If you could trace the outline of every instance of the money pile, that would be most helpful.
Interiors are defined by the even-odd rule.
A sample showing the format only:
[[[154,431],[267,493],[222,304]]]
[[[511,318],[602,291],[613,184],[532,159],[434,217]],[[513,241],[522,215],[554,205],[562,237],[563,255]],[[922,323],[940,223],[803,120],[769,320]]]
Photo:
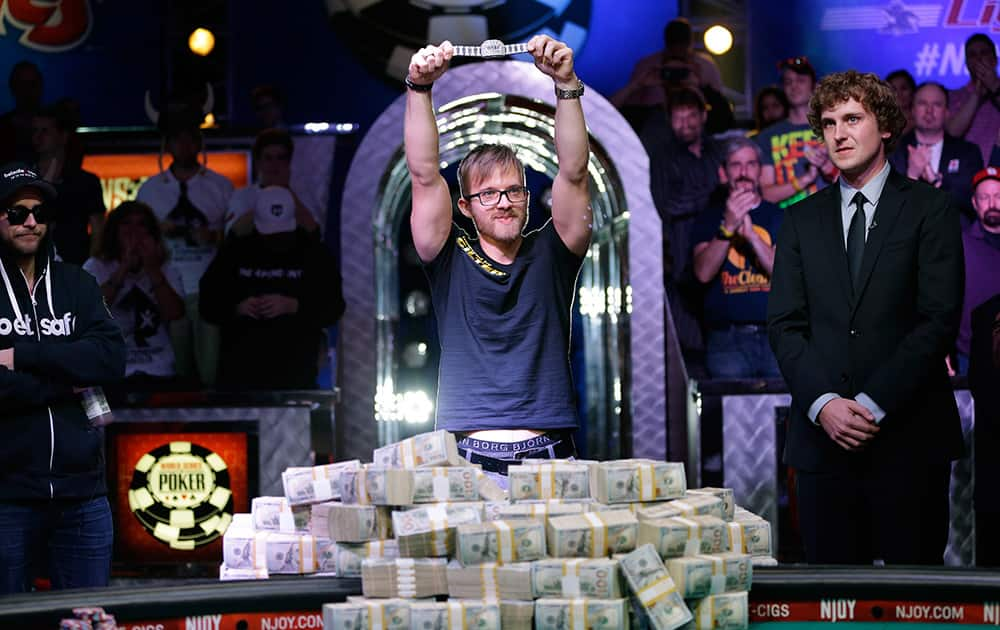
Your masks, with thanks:
[[[499,516],[504,519],[537,518],[544,519],[548,517],[572,514],[581,514],[590,510],[598,504],[591,499],[578,499],[572,500],[552,499],[550,500],[530,500],[509,504],[502,504],[499,508]]]
[[[501,488],[499,484],[493,479],[484,473],[481,469],[477,467],[476,477],[480,498],[486,501],[507,501],[507,492]]]
[[[621,569],[630,589],[641,605],[651,628],[655,630],[673,630],[691,621],[692,615],[653,545],[645,544],[621,558]]]
[[[334,571],[338,577],[360,577],[362,573],[361,569],[363,560],[367,558],[398,558],[399,554],[397,541],[391,540],[381,540],[362,543],[334,543]]]
[[[519,563],[500,565],[496,563],[489,563],[466,567],[453,560],[447,564],[448,595],[452,598],[471,599],[533,600],[533,596],[530,579],[533,563]]]
[[[421,434],[405,440],[375,449],[373,455],[373,462],[375,466],[389,468],[411,468],[433,466],[457,466],[467,462],[459,457],[454,435],[444,430]]]
[[[750,588],[752,577],[751,557],[747,554],[727,552],[719,554],[689,556],[669,559],[665,563],[667,569],[684,599],[695,599],[725,592],[746,591]]]
[[[353,505],[332,502],[312,505],[311,534],[329,538],[336,542],[361,542],[386,539],[392,536],[392,520],[389,509],[381,506],[367,505]]]
[[[637,545],[651,543],[662,558],[669,558],[694,555],[702,553],[719,553],[730,549],[730,537],[727,531],[727,524],[719,518],[711,516],[693,516],[689,518],[677,517],[639,521]]]
[[[448,586],[446,566],[448,560],[441,558],[398,558],[394,559],[376,558],[362,560],[362,574],[363,592],[365,597],[386,598],[422,598],[448,594]]]
[[[708,495],[715,496],[723,501],[723,513],[722,518],[728,522],[734,520],[736,506],[733,488],[726,488],[704,487],[697,489],[693,489],[688,492],[692,495]]]
[[[587,598],[567,599],[542,598],[535,601],[535,630],[554,630],[626,628],[628,623],[628,611],[626,599],[591,599]]]
[[[447,505],[432,504],[409,510],[392,512],[393,530],[397,539],[401,557],[442,557],[455,555],[455,528],[462,524],[482,522],[482,503],[456,503]]]
[[[590,480],[591,496],[599,502],[609,504],[632,503],[676,499],[684,496],[687,486],[684,465],[680,463],[632,459],[604,462],[593,467]]]
[[[454,600],[446,602],[411,603],[410,607],[411,628],[434,630],[471,629],[498,630],[502,627],[506,630],[507,626],[501,624],[501,604],[496,601],[468,600]]]
[[[645,507],[637,511],[637,515],[640,520],[646,520],[678,516],[714,516],[724,520],[725,512],[723,500],[716,496],[709,494],[698,494],[688,493],[681,499],[673,500],[657,505]]]
[[[548,518],[547,533],[547,542],[549,554],[554,557],[607,557],[611,554],[630,551],[635,548],[638,531],[638,521],[634,515],[625,510],[615,510],[554,517]]]
[[[316,545],[315,538],[310,535],[289,534],[281,533],[268,533],[266,539],[267,570],[271,574],[298,574],[311,573],[317,571],[316,556]]]
[[[512,502],[527,500],[552,499],[582,499],[590,497],[590,467],[584,464],[568,463],[548,463],[546,464],[525,464],[509,467],[509,476],[510,498]]]
[[[735,520],[728,524],[731,550],[750,554],[755,557],[771,557],[773,553],[770,522],[741,508],[736,510]]]
[[[324,604],[322,610],[324,630],[356,630],[366,628],[380,628],[384,630],[411,630],[410,602],[402,599],[390,599],[388,600],[357,600],[333,604]]]
[[[548,558],[531,563],[531,593],[536,598],[564,598],[573,599],[583,597],[590,599],[617,599],[625,596],[618,561],[606,558],[580,559]]]
[[[332,464],[310,467],[295,467],[287,468],[282,474],[282,480],[285,496],[291,505],[300,505],[331,500],[340,498],[339,485],[339,476],[342,471],[359,469],[361,465],[360,460],[350,460]]]
[[[533,630],[534,608],[534,601],[500,600],[501,626],[504,630]]]
[[[294,531],[294,518],[288,500],[284,497],[265,497],[253,497],[251,504],[252,528],[258,531]],[[283,520],[285,527],[281,528]]]
[[[544,522],[540,520],[522,519],[509,521],[502,520],[483,523],[474,523],[459,525],[456,529],[456,557],[463,566],[470,566],[479,564],[497,562],[503,564],[530,561],[545,557],[546,549],[546,534]]]
[[[254,571],[267,569],[267,532],[256,532],[250,528],[229,526],[223,537],[223,565],[230,569]]]
[[[748,592],[732,592],[712,595],[692,602],[693,621],[691,625],[691,630],[744,630],[748,628],[749,617]]]

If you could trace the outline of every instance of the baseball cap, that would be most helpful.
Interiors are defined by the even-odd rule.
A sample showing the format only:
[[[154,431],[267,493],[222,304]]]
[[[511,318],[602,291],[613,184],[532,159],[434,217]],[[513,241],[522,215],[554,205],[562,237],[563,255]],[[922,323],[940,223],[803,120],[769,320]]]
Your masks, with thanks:
[[[254,213],[254,223],[258,232],[262,234],[271,234],[294,231],[296,227],[295,210],[295,201],[290,191],[282,187],[276,186],[270,186],[260,190],[257,195]]]
[[[779,71],[787,69],[791,70],[797,74],[810,76],[815,83],[816,75],[815,69],[807,57],[803,56],[796,56],[781,60],[776,64]]]
[[[972,180],[972,186],[974,190],[982,181],[989,179],[1000,181],[1000,169],[992,166],[988,166],[975,174]]]
[[[32,169],[27,164],[14,162],[6,164],[0,168],[0,201],[5,201],[24,188],[36,188],[42,193],[46,200],[51,200],[57,197],[56,189],[42,178]]]

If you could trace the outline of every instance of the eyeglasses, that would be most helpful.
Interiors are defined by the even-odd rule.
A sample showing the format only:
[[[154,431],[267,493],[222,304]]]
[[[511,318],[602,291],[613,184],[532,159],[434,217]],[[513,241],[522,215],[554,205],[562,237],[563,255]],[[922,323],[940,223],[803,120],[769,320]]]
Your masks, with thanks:
[[[29,214],[34,215],[35,221],[40,224],[47,223],[51,217],[50,207],[44,203],[31,208],[21,205],[17,205],[7,208],[3,213],[6,217],[7,221],[12,225],[21,225],[25,223]]]
[[[520,203],[526,200],[528,196],[528,190],[523,186],[517,185],[501,191],[490,189],[484,190],[474,194],[467,195],[466,198],[470,200],[476,198],[478,198],[481,205],[489,207],[495,206],[499,204],[501,197],[505,195],[510,203]]]

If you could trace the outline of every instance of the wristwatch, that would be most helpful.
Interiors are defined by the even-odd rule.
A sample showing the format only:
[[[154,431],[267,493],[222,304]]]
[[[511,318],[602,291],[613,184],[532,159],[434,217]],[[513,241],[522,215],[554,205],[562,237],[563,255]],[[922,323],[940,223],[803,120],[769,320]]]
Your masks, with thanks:
[[[497,39],[487,39],[479,46],[453,46],[453,56],[462,56],[488,58],[498,58],[510,55],[527,52],[527,43],[512,44],[508,45]]]
[[[570,89],[562,89],[555,85],[555,94],[557,98],[563,100],[580,98],[584,93],[584,83],[577,78],[578,85],[576,88]]]
[[[719,224],[718,233],[718,237],[722,240],[732,240],[735,235],[735,231],[728,230],[725,226],[725,222],[724,220]]]

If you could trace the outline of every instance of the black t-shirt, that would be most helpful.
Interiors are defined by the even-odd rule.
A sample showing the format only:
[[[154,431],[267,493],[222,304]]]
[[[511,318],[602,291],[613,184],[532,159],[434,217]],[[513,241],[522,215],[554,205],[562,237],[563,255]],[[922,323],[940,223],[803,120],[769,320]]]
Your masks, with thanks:
[[[553,429],[578,427],[569,358],[571,314],[577,276],[584,260],[566,248],[551,221],[525,236],[513,264],[507,265],[488,259],[478,242],[455,225],[437,258],[424,266],[430,283],[441,346],[437,403],[437,428],[458,431],[493,429]]]
[[[92,173],[79,169],[65,169],[61,181],[55,183],[57,198],[51,202],[56,209],[53,237],[57,252],[63,261],[79,265],[83,264],[89,256],[90,240],[88,229],[91,216],[105,214],[105,208],[100,180]]]
[[[704,314],[706,324],[710,327],[718,327],[733,324],[763,324],[766,320],[767,302],[771,285],[770,278],[756,260],[749,245],[741,240],[733,239],[721,269],[708,285],[705,293]],[[760,205],[749,213],[755,230],[767,244],[775,244],[784,211],[770,202],[761,201]],[[712,240],[718,232],[725,208],[720,206],[709,208],[699,216],[693,230],[692,241],[694,245]]]

